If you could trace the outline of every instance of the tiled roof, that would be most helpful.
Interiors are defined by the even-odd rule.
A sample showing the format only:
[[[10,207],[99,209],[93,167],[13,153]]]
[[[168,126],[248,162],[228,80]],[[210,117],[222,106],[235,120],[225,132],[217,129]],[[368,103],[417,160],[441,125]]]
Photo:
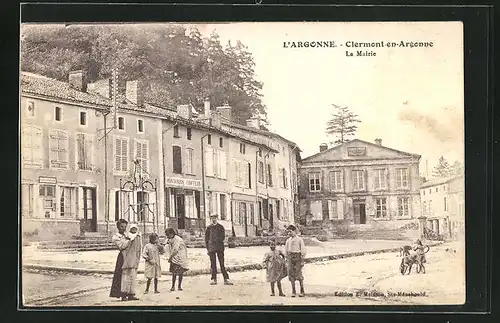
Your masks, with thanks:
[[[455,176],[451,176],[443,177],[433,178],[429,180],[424,183],[422,183],[421,188],[426,188],[444,184],[450,182],[451,180],[459,178],[463,176],[464,175],[453,175]]]
[[[237,128],[251,132],[264,135],[270,137],[272,137],[280,139],[286,142],[292,146],[297,147],[298,152],[302,152],[301,151],[297,144],[273,132],[255,128],[239,124],[232,122],[226,119],[222,121],[222,123],[228,126]]]
[[[34,94],[50,98],[59,99],[76,103],[93,105],[97,108],[105,109],[111,106],[112,102],[108,99],[102,97],[98,95],[88,93],[80,91],[71,87],[70,84],[50,78],[31,73],[21,72],[21,82],[20,84],[21,92],[27,94]]]

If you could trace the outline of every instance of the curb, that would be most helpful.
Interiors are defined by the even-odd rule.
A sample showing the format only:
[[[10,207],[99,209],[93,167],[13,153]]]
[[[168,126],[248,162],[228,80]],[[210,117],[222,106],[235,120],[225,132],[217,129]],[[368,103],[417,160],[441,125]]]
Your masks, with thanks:
[[[24,264],[22,269],[35,270],[39,270],[63,272],[78,274],[106,274],[113,275],[115,270],[90,269],[66,267],[31,264]],[[401,248],[390,248],[388,249],[382,249],[370,251],[358,252],[324,256],[310,257],[305,259],[305,263],[311,263],[325,261],[355,257],[366,255],[394,252],[398,252]],[[226,267],[227,272],[238,272],[252,270],[259,270],[264,268],[263,264],[257,263],[249,264]],[[196,276],[212,273],[208,267],[204,269],[197,269],[189,270],[183,275],[188,276]],[[434,243],[428,244],[429,248],[443,244],[443,242],[438,242]],[[167,271],[162,271],[162,275],[168,275],[171,273]],[[138,270],[138,274],[143,274],[144,270]]]

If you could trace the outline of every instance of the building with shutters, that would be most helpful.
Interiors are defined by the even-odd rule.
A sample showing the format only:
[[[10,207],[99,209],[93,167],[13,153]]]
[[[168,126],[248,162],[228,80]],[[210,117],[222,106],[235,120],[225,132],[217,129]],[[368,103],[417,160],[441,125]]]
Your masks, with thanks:
[[[420,188],[421,206],[422,214],[426,219],[426,225],[427,229],[431,230],[435,233],[447,238],[454,238],[461,237],[465,234],[464,175],[439,178],[435,178],[423,183]]]
[[[382,146],[380,138],[373,143],[356,139],[328,149],[326,144],[320,145],[320,152],[302,160],[300,171],[300,204],[301,224],[306,225],[332,224],[349,223],[362,225],[369,224],[375,221],[386,221],[415,219],[420,216],[420,190],[419,167],[420,155],[400,151]]]
[[[127,82],[127,91],[117,99],[117,109],[116,127],[112,128],[114,121],[110,112],[113,105],[111,94],[112,85],[110,80],[101,80],[92,84],[86,84],[83,70],[69,73],[69,82],[64,82],[31,73],[21,72],[21,175],[21,209],[23,232],[39,232],[39,236],[62,235],[72,235],[84,232],[106,233],[114,230],[115,220],[125,218],[131,221],[147,223],[149,232],[155,222],[163,218],[156,209],[162,210],[161,199],[157,199],[153,190],[120,190],[120,178],[124,182],[132,176],[136,160],[140,175],[158,181],[158,195],[162,197],[161,124],[162,110],[142,104],[137,96],[137,82]],[[142,212],[137,208],[142,199],[152,212]]]

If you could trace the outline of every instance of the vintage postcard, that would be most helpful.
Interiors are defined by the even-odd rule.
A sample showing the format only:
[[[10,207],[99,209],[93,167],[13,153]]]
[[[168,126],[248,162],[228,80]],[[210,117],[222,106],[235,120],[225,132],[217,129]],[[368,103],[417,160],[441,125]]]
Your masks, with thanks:
[[[420,305],[461,304],[465,303],[464,112],[463,27],[461,22],[256,22],[250,23],[159,24],[22,24],[20,65],[21,197],[19,204],[22,235],[22,304],[23,308],[83,306],[131,306]]]

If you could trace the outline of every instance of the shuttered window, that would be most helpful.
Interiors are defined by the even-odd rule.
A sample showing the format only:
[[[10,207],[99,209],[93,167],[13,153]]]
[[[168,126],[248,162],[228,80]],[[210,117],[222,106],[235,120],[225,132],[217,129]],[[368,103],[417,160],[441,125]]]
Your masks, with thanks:
[[[189,148],[187,148],[186,151],[186,165],[185,173],[189,174],[193,174],[193,149]]]
[[[93,145],[93,139],[91,135],[85,134],[76,134],[76,155],[77,163],[76,165],[78,170],[92,170],[92,163],[93,153],[92,149]]]
[[[213,148],[209,147],[208,147],[206,148],[205,149],[205,175],[208,176],[214,176],[214,165],[213,152]]]
[[[129,165],[128,156],[128,138],[115,138],[115,171],[118,172],[127,172],[128,170],[128,163]]]
[[[135,159],[139,162],[139,173],[141,177],[147,177],[149,173],[149,142],[147,141],[136,141]]]
[[[176,173],[182,173],[182,154],[181,147],[177,146],[174,146],[172,147],[173,151],[173,172]]]
[[[273,186],[273,184],[272,169],[271,164],[267,164],[267,181],[268,181],[267,185],[269,186]]]
[[[264,163],[261,161],[259,161],[258,164],[258,182],[260,183],[264,183]]]
[[[30,125],[23,126],[21,141],[22,143],[22,154],[23,166],[42,168],[43,164],[43,133],[41,128]]]
[[[66,131],[58,130],[50,130],[49,135],[49,152],[50,168],[68,168],[69,162],[68,150],[69,144],[69,139],[68,135]]]

